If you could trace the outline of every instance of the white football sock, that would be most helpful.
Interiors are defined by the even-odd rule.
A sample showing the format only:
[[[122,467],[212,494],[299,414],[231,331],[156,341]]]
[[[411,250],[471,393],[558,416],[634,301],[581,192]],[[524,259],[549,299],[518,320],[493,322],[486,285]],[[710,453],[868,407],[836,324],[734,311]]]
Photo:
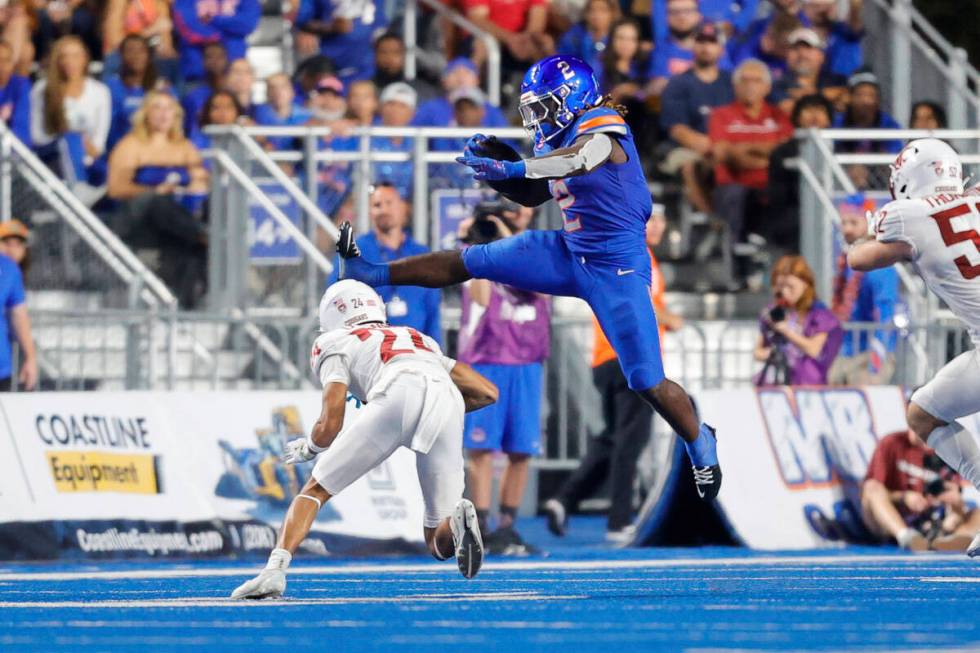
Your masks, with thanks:
[[[288,550],[281,548],[275,548],[270,554],[269,559],[265,568],[268,569],[275,569],[285,571],[288,567],[291,561],[291,554]]]
[[[927,438],[927,443],[942,459],[962,476],[976,487],[980,489],[980,444],[975,435],[965,429],[958,422],[953,422],[945,426],[934,429]]]

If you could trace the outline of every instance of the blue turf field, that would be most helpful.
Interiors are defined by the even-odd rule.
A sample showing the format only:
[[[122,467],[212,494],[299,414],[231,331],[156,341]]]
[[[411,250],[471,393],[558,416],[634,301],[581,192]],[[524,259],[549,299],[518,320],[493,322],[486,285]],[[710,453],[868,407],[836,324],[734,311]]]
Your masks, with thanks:
[[[243,603],[226,600],[227,593],[261,566],[261,562],[131,563],[65,566],[5,565],[0,572],[0,651],[288,651],[315,650],[330,653],[359,650],[412,651],[465,650],[544,650],[617,652],[610,646],[629,645],[628,651],[699,649],[839,650],[856,648],[887,651],[915,648],[980,649],[977,615],[980,611],[980,566],[963,556],[908,556],[887,548],[852,548],[833,552],[765,554],[730,548],[613,550],[583,541],[559,544],[542,535],[537,540],[552,552],[548,557],[491,561],[474,581],[462,580],[452,564],[414,558],[293,563],[286,600]]]

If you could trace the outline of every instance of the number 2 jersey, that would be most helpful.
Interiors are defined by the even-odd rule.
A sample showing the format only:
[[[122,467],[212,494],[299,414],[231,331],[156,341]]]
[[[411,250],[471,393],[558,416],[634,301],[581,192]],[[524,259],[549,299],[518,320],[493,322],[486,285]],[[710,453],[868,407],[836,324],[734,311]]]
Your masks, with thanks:
[[[980,346],[980,191],[974,189],[962,194],[942,194],[921,198],[896,200],[884,206],[874,215],[874,228],[876,239],[881,242],[906,242],[913,248],[912,263],[928,287],[945,302],[956,316],[965,323],[975,346]]]
[[[628,258],[646,252],[645,227],[652,210],[651,196],[631,131],[622,116],[615,110],[605,107],[596,107],[585,112],[554,141],[535,147],[534,156],[541,156],[558,149],[571,146],[578,138],[590,134],[605,133],[620,145],[628,157],[626,162],[618,164],[609,160],[590,172],[549,182],[550,191],[563,213],[565,242],[572,253],[581,256],[597,256],[624,263]]]

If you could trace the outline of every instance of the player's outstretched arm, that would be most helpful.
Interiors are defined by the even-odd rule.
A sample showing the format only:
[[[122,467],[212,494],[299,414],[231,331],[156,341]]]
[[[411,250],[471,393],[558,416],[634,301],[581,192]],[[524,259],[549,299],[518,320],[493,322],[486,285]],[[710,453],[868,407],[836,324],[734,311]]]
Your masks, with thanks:
[[[453,381],[463,395],[466,411],[471,412],[495,403],[498,398],[499,392],[497,387],[467,364],[457,361],[450,374]]]
[[[875,241],[868,241],[855,245],[849,252],[847,258],[848,265],[854,270],[863,272],[891,266],[899,262],[911,260],[913,256],[912,246],[904,241],[883,242]]]
[[[499,181],[513,179],[526,179],[537,180],[558,179],[586,174],[592,171],[610,159],[617,163],[625,162],[627,158],[625,152],[616,140],[603,133],[582,135],[571,146],[555,150],[551,153],[530,159],[520,159],[516,161],[495,160],[490,158],[467,155],[457,158],[458,162],[473,169],[475,179],[483,181]]]
[[[331,445],[339,433],[343,425],[345,413],[347,396],[347,385],[340,382],[331,382],[326,384],[323,391],[321,414],[311,430],[310,439],[314,445],[322,451]]]

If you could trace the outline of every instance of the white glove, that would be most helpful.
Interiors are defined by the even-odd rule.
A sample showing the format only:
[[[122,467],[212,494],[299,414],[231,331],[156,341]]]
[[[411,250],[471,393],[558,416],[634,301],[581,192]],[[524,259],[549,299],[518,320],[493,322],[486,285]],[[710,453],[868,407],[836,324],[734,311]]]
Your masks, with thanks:
[[[879,216],[877,212],[873,212],[869,210],[865,212],[865,216],[867,223],[867,235],[872,239],[876,239],[877,231],[876,229]]]
[[[288,464],[295,464],[305,462],[314,458],[322,450],[315,450],[311,446],[311,444],[307,438],[299,438],[287,442],[283,455],[281,457],[281,461]]]

